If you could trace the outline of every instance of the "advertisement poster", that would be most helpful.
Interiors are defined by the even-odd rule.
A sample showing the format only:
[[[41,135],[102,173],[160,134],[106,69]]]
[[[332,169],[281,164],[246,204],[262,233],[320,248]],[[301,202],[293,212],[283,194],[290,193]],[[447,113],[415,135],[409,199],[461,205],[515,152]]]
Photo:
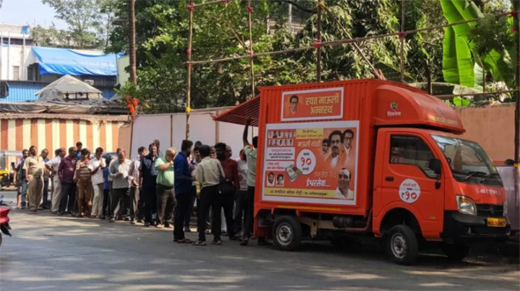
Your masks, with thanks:
[[[267,124],[262,177],[263,181],[262,199],[268,201],[352,205],[356,204],[357,173],[359,121],[338,121],[336,122],[319,122],[288,124]]]
[[[343,112],[344,88],[340,87],[338,88],[334,88],[307,90],[301,91],[284,92],[282,95],[282,121],[311,121],[329,119],[341,119],[343,116]]]

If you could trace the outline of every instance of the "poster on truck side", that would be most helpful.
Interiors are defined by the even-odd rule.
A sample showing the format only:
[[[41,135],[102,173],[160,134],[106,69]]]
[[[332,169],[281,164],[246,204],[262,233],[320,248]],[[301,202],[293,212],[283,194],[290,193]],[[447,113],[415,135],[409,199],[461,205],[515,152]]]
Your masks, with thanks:
[[[318,122],[283,124],[266,124],[265,150],[263,163],[262,182],[262,200],[267,201],[328,204],[339,205],[356,205],[358,147],[359,121],[338,121],[334,122]]]
[[[342,119],[343,115],[344,87],[340,87],[336,88],[330,88],[282,92],[282,110],[281,119],[283,122],[290,121],[312,121],[321,120]]]

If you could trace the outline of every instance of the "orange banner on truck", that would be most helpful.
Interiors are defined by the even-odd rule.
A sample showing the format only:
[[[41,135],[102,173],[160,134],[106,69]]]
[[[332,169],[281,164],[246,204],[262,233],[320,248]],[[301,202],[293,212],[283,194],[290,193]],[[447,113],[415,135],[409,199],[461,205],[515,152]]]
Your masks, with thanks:
[[[262,177],[262,199],[268,201],[352,205],[356,205],[356,178],[358,154],[357,155],[359,121],[338,121],[336,122],[323,122],[280,124],[267,124]]]
[[[329,119],[341,119],[343,116],[343,106],[344,88],[340,87],[341,88],[331,88],[310,90],[286,92],[282,93],[282,121],[311,121]]]

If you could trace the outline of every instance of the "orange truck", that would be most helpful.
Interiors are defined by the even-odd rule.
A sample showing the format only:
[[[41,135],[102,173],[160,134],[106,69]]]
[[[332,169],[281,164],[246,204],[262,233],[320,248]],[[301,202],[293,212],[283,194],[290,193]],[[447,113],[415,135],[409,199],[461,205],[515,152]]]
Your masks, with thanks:
[[[379,80],[351,80],[322,83],[291,85],[259,88],[260,95],[245,102],[216,117],[215,121],[245,124],[246,118],[252,118],[252,125],[259,127],[255,195],[255,235],[262,238],[270,238],[279,249],[290,251],[297,249],[304,239],[328,239],[335,241],[345,235],[367,234],[382,239],[389,256],[398,264],[414,264],[421,246],[438,244],[449,258],[461,260],[468,254],[472,243],[488,239],[495,240],[506,239],[510,232],[510,226],[504,214],[505,190],[497,170],[484,150],[477,143],[458,137],[465,131],[457,113],[446,103],[417,89],[398,83]]]

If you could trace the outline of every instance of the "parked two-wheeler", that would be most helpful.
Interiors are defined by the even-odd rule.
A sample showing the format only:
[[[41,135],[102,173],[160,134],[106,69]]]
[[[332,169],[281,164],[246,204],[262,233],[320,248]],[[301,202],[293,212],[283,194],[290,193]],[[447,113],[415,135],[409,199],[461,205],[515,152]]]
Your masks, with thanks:
[[[9,231],[11,229],[9,225],[10,218],[9,220],[8,213],[10,212],[10,208],[8,207],[2,206],[1,201],[0,202],[0,247],[2,244],[2,233],[6,235],[12,236],[11,235]]]

